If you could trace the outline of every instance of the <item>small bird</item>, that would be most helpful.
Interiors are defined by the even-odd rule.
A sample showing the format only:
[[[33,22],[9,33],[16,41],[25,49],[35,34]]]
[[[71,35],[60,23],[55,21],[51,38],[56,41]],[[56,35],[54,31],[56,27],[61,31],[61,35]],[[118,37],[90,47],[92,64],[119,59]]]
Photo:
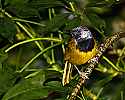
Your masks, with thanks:
[[[87,61],[96,55],[97,51],[96,47],[97,49],[97,46],[96,41],[95,41],[93,36],[90,30],[85,26],[79,26],[81,27],[77,27],[72,30],[71,34],[71,38],[65,51],[64,60],[66,61],[64,71],[62,82],[64,86],[65,85],[68,84],[70,79],[70,76],[72,65],[79,65],[87,63]]]

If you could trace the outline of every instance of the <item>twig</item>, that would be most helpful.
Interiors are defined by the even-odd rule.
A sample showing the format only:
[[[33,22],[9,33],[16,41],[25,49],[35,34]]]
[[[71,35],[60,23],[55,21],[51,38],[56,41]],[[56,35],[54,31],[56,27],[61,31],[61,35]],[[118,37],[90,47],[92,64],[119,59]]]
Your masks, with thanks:
[[[85,81],[90,78],[88,78],[89,76],[92,72],[95,67],[96,64],[98,64],[99,59],[101,56],[112,43],[120,38],[125,36],[125,32],[118,32],[120,33],[115,33],[115,34],[108,38],[107,38],[105,42],[101,44],[100,45],[97,50],[98,50],[98,53],[95,55],[97,56],[95,56],[87,62],[89,63],[88,67],[85,69],[84,73],[83,71],[80,77],[79,81],[76,85],[74,89],[73,89],[71,94],[69,98],[69,100],[75,100],[77,95],[79,92],[82,85],[85,84]]]

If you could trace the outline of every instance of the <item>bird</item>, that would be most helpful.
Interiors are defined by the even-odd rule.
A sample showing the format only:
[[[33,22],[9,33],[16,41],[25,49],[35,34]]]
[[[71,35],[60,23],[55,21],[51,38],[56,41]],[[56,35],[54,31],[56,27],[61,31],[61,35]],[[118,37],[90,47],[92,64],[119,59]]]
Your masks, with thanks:
[[[65,50],[64,58],[65,62],[65,66],[63,76],[62,82],[63,86],[69,83],[70,77],[71,77],[70,75],[72,67],[73,64],[79,73],[80,73],[80,72],[76,66],[77,65],[81,65],[87,63],[87,61],[88,61],[97,54],[97,44],[94,38],[92,33],[88,27],[84,26],[78,26],[80,27],[73,28],[70,34],[71,34],[71,38],[69,40],[68,45]]]

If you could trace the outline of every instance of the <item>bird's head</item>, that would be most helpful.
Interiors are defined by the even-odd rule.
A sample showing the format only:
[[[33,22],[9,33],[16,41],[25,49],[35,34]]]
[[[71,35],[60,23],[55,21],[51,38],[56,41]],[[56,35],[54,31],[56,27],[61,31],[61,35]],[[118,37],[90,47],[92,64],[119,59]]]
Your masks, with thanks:
[[[80,51],[91,51],[93,49],[94,45],[93,35],[92,34],[90,30],[86,27],[80,26],[81,27],[77,27],[72,30],[71,35],[74,40],[75,40],[76,44]]]
[[[80,26],[81,27],[77,27],[72,30],[71,34],[74,39],[78,42],[82,42],[81,41],[93,38],[91,31],[86,27]]]

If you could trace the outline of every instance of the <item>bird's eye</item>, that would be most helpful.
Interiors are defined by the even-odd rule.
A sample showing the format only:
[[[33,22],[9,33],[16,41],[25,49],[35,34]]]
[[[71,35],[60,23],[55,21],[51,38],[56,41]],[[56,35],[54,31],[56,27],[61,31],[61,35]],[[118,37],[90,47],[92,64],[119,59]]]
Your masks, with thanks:
[[[77,27],[78,28],[74,28],[72,31],[72,34],[76,35],[80,35],[81,34],[82,28],[81,27]]]
[[[90,31],[88,29],[84,29],[84,31]]]

